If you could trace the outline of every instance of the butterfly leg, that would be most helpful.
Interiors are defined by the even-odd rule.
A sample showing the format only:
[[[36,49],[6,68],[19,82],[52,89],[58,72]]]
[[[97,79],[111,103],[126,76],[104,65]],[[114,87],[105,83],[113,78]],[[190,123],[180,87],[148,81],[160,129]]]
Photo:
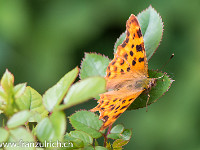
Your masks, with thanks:
[[[148,103],[150,98],[150,94],[148,92],[148,96],[146,104],[146,113],[148,110]]]

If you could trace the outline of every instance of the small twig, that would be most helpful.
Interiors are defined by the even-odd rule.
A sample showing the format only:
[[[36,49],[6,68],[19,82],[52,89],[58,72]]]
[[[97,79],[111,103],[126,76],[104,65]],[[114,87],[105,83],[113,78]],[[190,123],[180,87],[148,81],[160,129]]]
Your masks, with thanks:
[[[104,147],[106,147],[107,139],[107,135],[105,134],[103,134],[104,138]]]
[[[104,138],[104,147],[106,147],[107,139],[108,141],[107,135],[110,134],[111,128],[112,128],[112,124],[111,124],[108,129],[106,134],[103,134]]]

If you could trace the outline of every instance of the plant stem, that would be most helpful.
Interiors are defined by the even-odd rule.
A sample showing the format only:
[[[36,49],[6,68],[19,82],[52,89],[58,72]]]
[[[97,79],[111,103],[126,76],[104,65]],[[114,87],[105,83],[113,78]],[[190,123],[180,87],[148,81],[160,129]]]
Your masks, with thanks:
[[[104,135],[104,147],[106,147],[107,137],[108,136],[104,134],[103,137]]]
[[[108,129],[106,134],[102,135],[104,136],[104,147],[106,147],[107,139],[108,141],[107,135],[110,134],[111,128],[112,128],[112,124],[111,124]]]

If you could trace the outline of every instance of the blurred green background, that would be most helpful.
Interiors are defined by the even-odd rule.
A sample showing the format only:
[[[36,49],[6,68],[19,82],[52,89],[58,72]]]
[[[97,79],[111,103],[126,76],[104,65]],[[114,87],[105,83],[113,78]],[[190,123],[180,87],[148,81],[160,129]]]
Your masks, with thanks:
[[[200,74],[200,0],[166,0],[162,1],[156,0],[147,1],[129,0],[74,1],[60,0],[0,0],[0,75],[2,75],[7,67],[15,76],[15,84],[27,81],[29,85],[37,90],[42,94],[46,90],[53,85],[66,73],[76,66],[80,66],[81,60],[84,56],[84,52],[95,52],[103,54],[113,58],[113,49],[115,41],[125,29],[126,21],[132,12],[135,16],[151,4],[160,14],[164,22],[164,33],[162,41],[157,51],[149,62],[149,69],[159,69],[168,59],[172,53],[175,53],[175,57],[163,70],[171,75],[172,78],[176,80],[168,92],[156,103],[148,107],[148,112],[144,109],[125,112],[116,123],[123,123],[126,128],[132,128],[133,134],[131,141],[125,148],[127,150],[193,150],[200,150],[200,98],[199,94]],[[75,107],[66,111],[67,115],[79,109],[89,109],[95,106],[96,102],[91,100],[87,103]]]

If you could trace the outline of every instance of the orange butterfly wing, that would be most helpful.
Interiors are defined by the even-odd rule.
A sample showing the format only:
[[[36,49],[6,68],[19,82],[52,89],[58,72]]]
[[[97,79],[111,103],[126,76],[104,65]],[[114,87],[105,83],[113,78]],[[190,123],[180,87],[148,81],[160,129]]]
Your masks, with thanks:
[[[148,67],[146,55],[143,38],[139,24],[137,18],[133,15],[131,15],[127,22],[126,27],[126,38],[122,44],[118,46],[117,50],[114,56],[114,58],[109,64],[107,68],[106,75],[105,79],[107,80],[107,89],[111,89],[113,90],[100,95],[99,104],[94,108],[90,111],[100,111],[100,117],[104,122],[104,123],[100,130],[104,130],[107,127],[115,122],[115,121],[129,106],[143,91],[147,86],[148,83],[144,81],[148,76]],[[138,81],[142,81],[139,84]]]
[[[98,102],[99,104],[93,109],[90,111],[98,111],[100,112],[100,116],[99,119],[101,119],[105,122],[104,123],[100,130],[101,131],[108,127],[109,125],[113,124],[116,120],[129,106],[143,91],[144,90],[142,90],[131,94],[131,95],[128,96],[123,98],[118,97],[117,98],[115,94],[113,98],[113,95],[108,94],[109,92],[100,96],[100,100]],[[120,93],[124,94],[124,91],[119,91],[119,93],[117,95]],[[112,94],[114,94],[113,92]]]

